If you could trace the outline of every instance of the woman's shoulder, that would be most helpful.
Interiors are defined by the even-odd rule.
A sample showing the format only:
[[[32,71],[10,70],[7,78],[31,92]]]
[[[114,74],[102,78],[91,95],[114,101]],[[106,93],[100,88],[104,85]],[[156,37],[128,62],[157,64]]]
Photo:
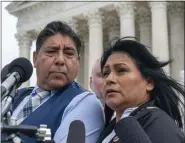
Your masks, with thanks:
[[[165,112],[162,110],[158,108],[151,108],[147,109],[146,107],[146,110],[142,112],[142,111],[135,116],[140,124],[143,128],[150,138],[151,140],[155,142],[156,140],[161,141],[162,141],[165,143],[168,141],[168,143],[176,142],[178,143],[184,140],[184,135],[183,133],[172,118]]]

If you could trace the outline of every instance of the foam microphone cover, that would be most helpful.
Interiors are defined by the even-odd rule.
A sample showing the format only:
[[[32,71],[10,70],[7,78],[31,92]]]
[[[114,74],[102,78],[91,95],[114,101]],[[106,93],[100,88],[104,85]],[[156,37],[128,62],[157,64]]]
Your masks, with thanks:
[[[9,73],[9,66],[8,68],[9,64],[8,64],[5,66],[4,67],[1,71],[1,83],[5,82],[4,81],[7,77]]]
[[[69,129],[69,131],[67,139],[67,143],[85,143],[85,127],[83,122],[79,120],[74,120],[76,121],[71,122]]]
[[[14,72],[18,72],[20,76],[20,82],[24,82],[28,80],[31,76],[33,72],[33,68],[31,62],[27,59],[23,57],[19,57],[21,58],[18,58],[14,60],[10,63],[8,67],[9,67],[9,71],[10,73]]]

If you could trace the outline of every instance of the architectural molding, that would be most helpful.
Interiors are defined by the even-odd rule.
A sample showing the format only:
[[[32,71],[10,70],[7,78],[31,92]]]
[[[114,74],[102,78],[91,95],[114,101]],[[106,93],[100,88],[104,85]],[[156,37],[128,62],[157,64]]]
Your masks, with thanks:
[[[153,2],[149,2],[149,7],[152,9],[150,10],[155,9],[165,9],[167,7],[168,3],[164,1],[158,2],[157,2],[151,1]]]
[[[31,32],[26,32],[24,33],[19,33],[15,34],[15,38],[17,39],[19,47],[23,47],[27,48],[27,47],[31,48],[33,39],[33,36]]]

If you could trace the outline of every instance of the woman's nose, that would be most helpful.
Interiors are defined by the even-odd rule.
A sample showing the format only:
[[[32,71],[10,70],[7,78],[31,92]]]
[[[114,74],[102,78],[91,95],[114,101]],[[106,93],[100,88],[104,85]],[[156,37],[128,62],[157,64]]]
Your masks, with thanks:
[[[107,84],[116,83],[117,77],[112,71],[108,76],[107,75],[106,82]]]

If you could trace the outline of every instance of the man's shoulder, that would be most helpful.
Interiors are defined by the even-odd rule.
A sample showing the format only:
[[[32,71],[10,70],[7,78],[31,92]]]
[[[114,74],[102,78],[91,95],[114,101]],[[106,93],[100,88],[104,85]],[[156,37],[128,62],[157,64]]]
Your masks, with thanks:
[[[84,106],[85,109],[87,106],[87,109],[92,108],[98,108],[102,107],[101,103],[94,93],[89,91],[86,91],[78,95],[74,98],[72,100],[69,104],[66,109],[67,111],[71,110],[70,111],[77,107]]]
[[[24,88],[20,88],[19,87],[18,92],[22,92],[28,90],[33,90],[35,88],[33,87],[22,87]]]
[[[98,100],[96,96],[93,92],[89,91],[87,91],[87,90],[77,95],[71,102],[78,104],[81,102],[86,102],[90,104],[94,102],[97,102]]]

